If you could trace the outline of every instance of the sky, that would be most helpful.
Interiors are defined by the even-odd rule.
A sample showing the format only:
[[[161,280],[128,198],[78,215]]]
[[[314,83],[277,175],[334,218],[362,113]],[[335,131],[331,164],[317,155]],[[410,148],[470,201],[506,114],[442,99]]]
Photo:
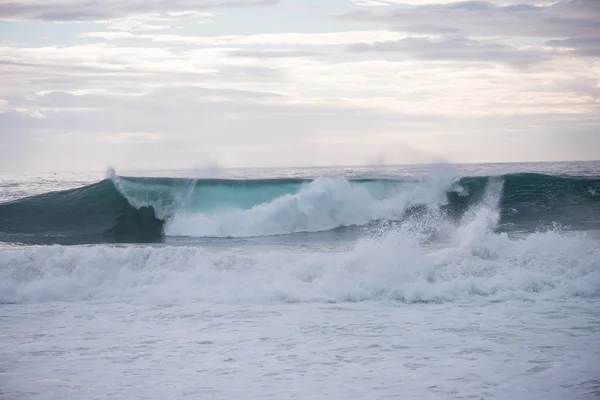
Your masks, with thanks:
[[[508,162],[600,159],[600,0],[495,0],[463,2],[444,0],[0,0],[0,172],[119,169],[187,169],[211,165],[225,167],[265,167],[393,164],[439,162]]]

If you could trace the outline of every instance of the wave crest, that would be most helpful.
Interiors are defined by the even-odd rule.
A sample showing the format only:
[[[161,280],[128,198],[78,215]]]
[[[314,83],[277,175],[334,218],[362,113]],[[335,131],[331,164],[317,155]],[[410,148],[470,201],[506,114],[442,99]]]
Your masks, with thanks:
[[[371,225],[375,223],[398,223],[418,217],[426,224],[428,218],[438,218],[440,214],[451,221],[460,221],[476,205],[485,203],[485,186],[496,179],[504,180],[503,192],[498,195],[498,216],[501,229],[531,231],[558,223],[582,230],[600,228],[600,179],[526,174],[507,175],[503,177],[469,177],[460,179],[442,172],[420,180],[384,180],[368,179],[350,180],[342,178],[247,180],[151,178],[122,177],[110,169],[105,180],[85,187],[61,192],[56,192],[0,204],[0,240],[30,243],[154,242],[164,240],[165,236],[218,237],[243,237],[326,231],[342,227]]]

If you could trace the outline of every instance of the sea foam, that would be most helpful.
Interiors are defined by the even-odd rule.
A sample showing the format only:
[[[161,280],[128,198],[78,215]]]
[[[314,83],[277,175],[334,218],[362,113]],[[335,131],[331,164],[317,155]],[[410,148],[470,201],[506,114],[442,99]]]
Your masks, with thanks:
[[[516,239],[492,231],[498,218],[492,203],[476,207],[455,228],[446,230],[443,244],[431,245],[423,241],[425,236],[417,227],[405,225],[360,240],[352,249],[344,251],[281,250],[262,248],[256,252],[244,247],[222,251],[208,250],[200,247],[164,246],[155,247],[141,246],[116,247],[101,245],[82,247],[47,246],[0,252],[0,302],[7,303],[60,301],[113,298],[131,301],[179,303],[202,301],[207,302],[350,302],[374,300],[409,302],[438,302],[519,299],[531,300],[566,297],[596,297],[600,295],[600,251],[597,240],[578,233],[555,230],[535,233]]]

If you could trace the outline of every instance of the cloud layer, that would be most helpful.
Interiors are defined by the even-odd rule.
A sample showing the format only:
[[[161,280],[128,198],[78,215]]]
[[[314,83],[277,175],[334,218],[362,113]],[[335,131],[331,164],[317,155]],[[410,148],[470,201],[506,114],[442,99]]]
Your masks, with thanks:
[[[433,161],[441,158],[461,162],[579,159],[600,159],[600,102],[600,1],[499,1],[481,2],[373,0],[323,3],[274,1],[54,1],[7,1],[0,4],[0,29],[5,33],[0,45],[1,82],[0,89],[0,166],[2,170],[103,169],[108,163],[120,168],[191,168],[210,158],[225,166],[263,166],[361,164],[380,158],[392,163]]]
[[[31,0],[13,1],[9,0],[0,4],[0,17],[4,20],[29,21],[58,21],[62,22],[85,21],[96,21],[127,18],[133,16],[148,16],[156,18],[171,19],[200,15],[204,11],[220,8],[236,8],[274,5],[280,0],[241,0],[223,1],[203,0],[191,2],[181,2],[166,0],[143,0],[91,1],[83,0],[61,1],[51,1]]]

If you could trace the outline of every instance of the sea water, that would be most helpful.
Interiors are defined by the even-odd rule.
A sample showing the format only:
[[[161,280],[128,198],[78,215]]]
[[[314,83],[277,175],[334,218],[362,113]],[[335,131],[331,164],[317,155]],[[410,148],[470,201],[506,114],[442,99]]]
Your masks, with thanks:
[[[468,398],[527,399],[589,399],[600,397],[600,163],[558,163],[443,166],[403,166],[253,170],[69,173],[0,176],[0,399],[118,399],[147,398],[237,399],[296,398],[370,399],[391,398],[426,399]]]

